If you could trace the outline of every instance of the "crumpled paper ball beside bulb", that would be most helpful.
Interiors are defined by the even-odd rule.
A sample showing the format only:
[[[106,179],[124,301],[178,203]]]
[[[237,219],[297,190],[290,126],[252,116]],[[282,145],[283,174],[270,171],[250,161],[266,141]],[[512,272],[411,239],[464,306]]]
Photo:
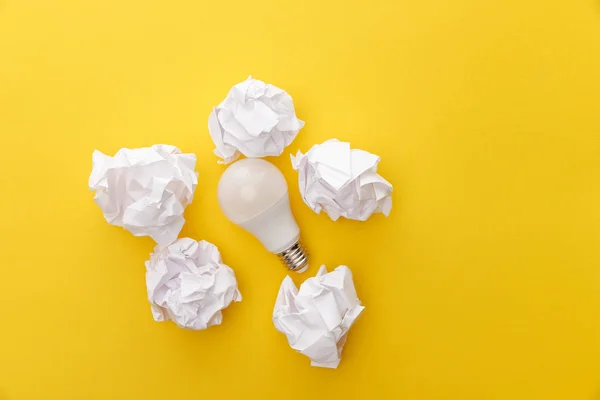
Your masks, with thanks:
[[[149,236],[158,243],[146,264],[146,284],[153,317],[157,321],[171,320],[181,328],[202,330],[222,322],[222,310],[242,299],[234,271],[222,261],[218,247],[206,241],[178,237],[185,223],[184,210],[192,202],[198,181],[195,154],[183,154],[177,147],[159,144],[147,148],[121,149],[112,157],[95,150],[89,185],[107,222],[123,228],[136,236]],[[309,265],[309,256],[301,240],[299,228],[290,208],[287,182],[280,170],[260,157],[281,155],[297,136],[304,123],[296,117],[292,97],[283,90],[250,77],[232,88],[227,96],[210,114],[208,124],[209,132],[216,147],[214,152],[223,164],[233,163],[223,173],[218,185],[218,202],[226,217],[256,237],[268,251],[278,256],[290,271],[305,272]],[[308,279],[297,288],[289,276],[283,280],[274,306],[273,321],[276,329],[285,334],[291,347],[310,358],[312,366],[337,368],[350,327],[365,309],[356,292],[351,271],[346,265],[329,272],[322,266],[315,277]],[[349,143],[332,139],[314,146],[305,154],[291,156],[292,166],[298,173],[298,184],[303,201],[317,214],[323,211],[335,222],[339,217],[365,221],[374,213],[390,214],[392,185],[376,172],[380,158],[365,151],[351,148]],[[242,154],[247,158],[236,161]]]
[[[222,323],[222,310],[229,306],[232,301],[241,302],[242,297],[238,289],[235,275],[232,269],[223,263],[219,251],[215,245],[205,241],[198,242],[189,238],[182,238],[165,247],[157,246],[154,252],[146,263],[146,278],[148,297],[151,304],[152,313],[156,321],[173,320],[179,327],[198,330]]]

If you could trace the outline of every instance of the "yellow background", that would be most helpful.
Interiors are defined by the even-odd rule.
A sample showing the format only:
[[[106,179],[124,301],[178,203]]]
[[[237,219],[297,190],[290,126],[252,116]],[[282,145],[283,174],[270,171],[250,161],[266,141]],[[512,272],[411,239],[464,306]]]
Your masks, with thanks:
[[[505,400],[584,400],[600,398],[600,3],[594,0],[439,0],[305,1],[0,0],[0,267],[0,399],[302,399]],[[217,165],[207,127],[208,114],[234,84],[251,75],[288,90],[306,127],[281,157],[273,160],[287,176],[294,210],[312,254],[310,273],[293,278],[298,282],[315,273],[319,264],[349,264],[366,311],[352,330],[338,371],[309,367],[309,360],[288,347],[285,337],[272,327],[271,312],[284,269],[252,237],[226,221],[216,205],[216,185],[224,166]],[[198,155],[199,185],[182,234],[218,244],[226,263],[235,269],[244,300],[226,310],[223,325],[200,333],[153,321],[145,293],[144,263],[154,243],[106,224],[86,187],[94,148],[113,155],[119,148],[144,146],[166,142]],[[376,216],[366,223],[341,220],[335,224],[324,215],[316,215],[302,203],[288,155],[335,136],[381,156],[380,173],[394,184],[394,206],[390,218]]]

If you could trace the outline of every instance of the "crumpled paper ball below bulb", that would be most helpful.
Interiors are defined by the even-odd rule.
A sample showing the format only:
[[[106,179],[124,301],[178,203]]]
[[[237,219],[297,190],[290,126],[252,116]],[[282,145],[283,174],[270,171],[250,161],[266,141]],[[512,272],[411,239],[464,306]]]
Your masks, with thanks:
[[[273,321],[276,329],[286,335],[290,346],[297,351],[310,358],[312,366],[336,368],[340,362],[343,348],[350,328],[365,309],[358,298],[354,285],[351,270],[346,266],[340,266],[328,274],[326,266],[321,266],[316,276],[305,281],[298,290],[289,276],[284,279],[281,285],[273,313]]]

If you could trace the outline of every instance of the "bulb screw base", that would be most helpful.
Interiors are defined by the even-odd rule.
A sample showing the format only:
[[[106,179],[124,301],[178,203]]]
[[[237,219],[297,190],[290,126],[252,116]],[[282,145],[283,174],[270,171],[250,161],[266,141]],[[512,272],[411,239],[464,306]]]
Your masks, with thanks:
[[[302,273],[308,269],[308,257],[309,255],[302,242],[299,240],[287,249],[277,255],[285,266],[291,271]]]

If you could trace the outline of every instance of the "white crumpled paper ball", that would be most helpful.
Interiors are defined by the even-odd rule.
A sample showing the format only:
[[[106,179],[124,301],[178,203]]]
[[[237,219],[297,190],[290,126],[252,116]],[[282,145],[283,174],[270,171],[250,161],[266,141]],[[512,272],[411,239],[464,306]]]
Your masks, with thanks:
[[[192,154],[182,154],[178,148],[168,145],[155,145],[149,148],[120,149],[113,158],[96,150],[93,154],[93,168],[89,180],[90,190],[96,191],[94,199],[103,211],[105,219],[112,225],[120,226],[137,236],[151,236],[158,244],[165,245],[171,243],[176,239],[185,222],[183,215],[185,208],[192,200],[197,183],[197,172],[195,172],[196,156]]]
[[[209,117],[208,126],[211,137],[216,146],[215,154],[223,160],[219,163],[227,164],[235,160],[242,154],[250,158],[256,158],[281,155],[286,146],[290,145],[300,130],[304,126],[304,122],[296,118],[293,101],[290,95],[280,88],[249,77],[247,80],[234,86],[230,91],[226,98],[219,106],[215,107]]]
[[[291,347],[310,358],[312,366],[334,368],[338,366],[349,329],[364,310],[357,296],[352,278],[352,274],[348,267],[340,266],[328,274],[325,266],[321,266],[316,276],[305,281],[298,290],[289,275],[284,279],[280,288],[273,314],[273,321],[277,330],[285,334]]]
[[[299,172],[299,188],[304,201],[314,212],[319,213],[323,209],[334,222],[341,216],[350,219],[365,221],[374,213],[381,212],[388,217],[392,206],[392,185],[377,173],[377,166],[380,160],[378,156],[365,151],[356,149],[352,150],[349,143],[331,139],[321,144],[315,145],[304,155],[299,150],[295,157],[291,156],[293,168]]]
[[[232,301],[241,302],[242,297],[237,287],[237,281],[233,270],[222,262],[219,251],[216,246],[206,241],[198,241],[188,238],[182,238],[165,247],[157,246],[154,252],[146,263],[146,279],[148,295],[154,319],[159,322],[173,320],[179,327],[196,330],[202,330],[222,322],[222,310],[228,307]]]

